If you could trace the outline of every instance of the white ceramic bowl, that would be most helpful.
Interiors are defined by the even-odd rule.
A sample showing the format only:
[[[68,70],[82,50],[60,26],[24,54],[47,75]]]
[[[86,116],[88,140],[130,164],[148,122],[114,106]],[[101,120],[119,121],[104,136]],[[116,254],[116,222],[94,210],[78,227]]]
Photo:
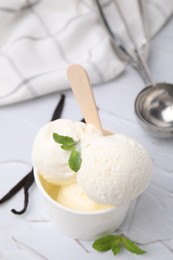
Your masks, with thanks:
[[[51,220],[59,232],[60,232],[70,237],[75,239],[88,240],[94,240],[104,235],[112,232],[119,228],[126,216],[129,206],[129,202],[115,208],[110,208],[98,211],[92,212],[80,212],[67,208],[63,206],[52,198],[45,189],[42,183],[36,170],[34,170],[34,175],[37,186],[40,191],[43,195],[47,204],[50,215]]]

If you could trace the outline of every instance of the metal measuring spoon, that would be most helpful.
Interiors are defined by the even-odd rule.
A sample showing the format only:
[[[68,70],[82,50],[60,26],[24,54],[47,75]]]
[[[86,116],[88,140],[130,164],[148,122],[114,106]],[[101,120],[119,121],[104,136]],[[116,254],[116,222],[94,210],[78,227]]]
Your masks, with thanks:
[[[144,81],[147,85],[137,96],[135,102],[135,112],[141,126],[148,130],[157,137],[161,137],[165,138],[173,136],[173,85],[166,83],[156,83],[154,82],[147,64],[144,59],[135,42],[121,10],[116,0],[115,3],[117,9],[124,24],[127,33],[133,45],[135,57],[129,53],[119,36],[115,35],[112,31],[101,7],[99,0],[95,0],[101,17],[104,25],[110,37],[113,46],[119,58],[124,61],[130,62],[133,66],[138,72],[141,76]]]

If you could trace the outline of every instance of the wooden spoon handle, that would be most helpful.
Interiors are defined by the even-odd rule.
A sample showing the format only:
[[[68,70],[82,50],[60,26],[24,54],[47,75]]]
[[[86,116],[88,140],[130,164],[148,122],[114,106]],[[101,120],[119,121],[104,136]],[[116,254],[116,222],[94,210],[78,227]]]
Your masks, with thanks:
[[[79,64],[69,65],[67,72],[67,76],[74,95],[76,99],[77,100],[82,113],[85,119],[86,123],[90,123],[92,124],[102,131],[103,131],[101,124],[101,123],[97,110],[96,104],[93,93],[87,73],[84,68],[80,65]]]

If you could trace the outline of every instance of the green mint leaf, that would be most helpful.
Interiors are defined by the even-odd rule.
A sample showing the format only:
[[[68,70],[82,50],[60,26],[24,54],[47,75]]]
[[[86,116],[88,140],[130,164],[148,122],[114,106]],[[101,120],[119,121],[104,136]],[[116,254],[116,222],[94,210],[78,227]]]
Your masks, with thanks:
[[[76,145],[74,144],[62,144],[61,147],[63,150],[73,150],[74,146]]]
[[[146,252],[140,248],[135,244],[137,243],[135,243],[126,237],[122,236],[122,242],[124,247],[129,251],[136,254],[143,254]]]
[[[59,135],[58,133],[53,133],[53,138],[55,142],[61,144],[61,148],[64,150],[70,150],[72,151],[68,161],[69,167],[75,172],[76,172],[80,169],[81,163],[82,162],[81,155],[79,151],[77,151],[76,146],[79,142],[80,141],[76,141],[72,138],[68,136]]]
[[[113,244],[111,248],[114,255],[117,255],[121,250],[121,243],[122,242]]]
[[[74,147],[69,158],[68,163],[70,168],[75,172],[76,172],[80,169],[81,163],[82,161],[80,152],[76,150],[76,148]]]
[[[77,144],[78,142],[76,141],[72,138],[68,136],[59,135],[58,133],[53,133],[53,138],[55,142],[63,145],[71,146],[71,147]]]
[[[115,240],[113,244],[112,243],[112,248],[111,248],[114,255],[117,255],[121,250],[122,243],[122,239],[121,236],[115,236]]]
[[[105,236],[94,241],[94,243],[92,245],[93,248],[100,252],[104,252],[112,249],[112,246],[115,241],[115,236],[113,235],[107,235],[109,236]]]

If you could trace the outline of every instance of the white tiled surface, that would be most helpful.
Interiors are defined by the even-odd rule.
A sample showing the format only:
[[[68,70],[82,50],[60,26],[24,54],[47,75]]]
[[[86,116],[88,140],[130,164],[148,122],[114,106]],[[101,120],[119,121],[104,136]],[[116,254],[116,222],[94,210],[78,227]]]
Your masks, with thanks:
[[[144,84],[138,74],[129,66],[125,73],[115,80],[103,85],[94,87],[94,91],[100,115],[104,128],[123,133],[135,138],[143,144],[149,151],[154,161],[154,172],[152,183],[141,197],[134,203],[132,208],[129,212],[126,220],[120,230],[136,241],[141,243],[141,247],[148,252],[143,256],[137,256],[124,251],[115,257],[118,259],[132,259],[169,260],[173,259],[173,139],[165,140],[159,140],[152,137],[141,128],[138,124],[134,114],[134,100],[138,93],[144,86]],[[5,204],[0,206],[0,259],[7,260],[40,260],[44,259],[51,260],[59,259],[64,260],[88,259],[100,260],[104,259],[108,260],[115,259],[111,252],[99,253],[93,250],[91,246],[92,242],[77,241],[64,236],[55,230],[49,220],[49,216],[44,205],[44,201],[34,184],[30,191],[30,201],[28,209],[24,215],[20,216],[13,215],[10,211],[12,208],[21,209],[23,205],[23,191],[19,192],[15,197]],[[15,183],[31,169],[31,152],[33,139],[39,127],[46,123],[50,119],[52,112],[61,94],[59,93],[35,100],[0,108],[0,197],[2,197],[9,189]],[[155,80],[160,81],[173,82],[173,18],[159,35],[152,41],[149,62]],[[69,119],[80,120],[82,116],[71,92],[67,90],[65,107],[62,116]]]

